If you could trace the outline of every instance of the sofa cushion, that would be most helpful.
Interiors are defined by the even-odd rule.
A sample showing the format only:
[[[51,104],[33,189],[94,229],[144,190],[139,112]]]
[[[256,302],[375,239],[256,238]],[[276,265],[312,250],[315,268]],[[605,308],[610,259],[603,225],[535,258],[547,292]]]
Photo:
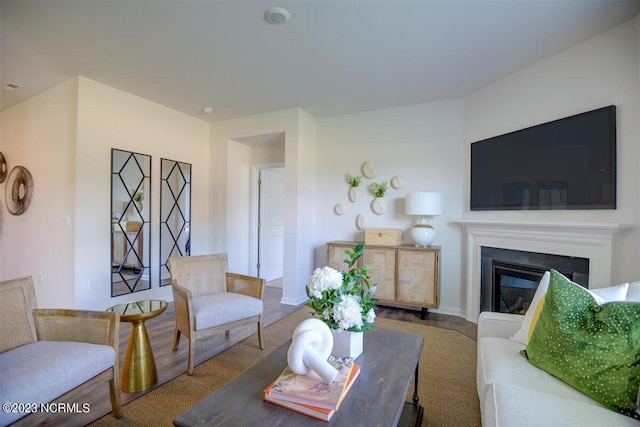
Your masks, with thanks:
[[[510,338],[521,344],[527,345],[529,341],[531,333],[536,322],[540,311],[538,307],[541,309],[545,294],[546,294],[550,278],[550,274],[547,270],[544,274],[539,283],[533,298],[529,307],[523,318],[521,328]]]
[[[501,383],[521,384],[533,389],[540,390],[558,398],[568,398],[588,402],[594,400],[541,369],[529,363],[519,352],[526,347],[509,339],[490,337],[484,337],[479,343],[478,388],[480,400],[484,400],[488,390],[492,384]]]
[[[36,341],[37,342],[21,346],[0,354],[0,402],[29,403],[48,403],[92,378],[112,367],[115,361],[115,350],[111,346],[77,342]],[[28,414],[25,413],[2,413],[0,415],[0,425],[6,425]]]
[[[574,283],[553,269],[543,309],[528,346],[523,352],[530,362],[555,376],[614,410],[640,419],[640,415],[636,414],[638,390],[640,383],[640,302],[612,302],[600,305],[589,291]]]
[[[523,427],[560,426],[588,426],[599,427],[603,426],[638,427],[638,421],[608,409],[592,399],[582,400],[576,400],[569,398],[558,398],[550,394],[543,389],[533,389],[524,384],[515,384],[507,382],[500,382],[492,384],[482,405],[482,421],[483,427],[510,427],[514,426]]]
[[[260,315],[263,310],[263,304],[262,300],[241,294],[229,292],[224,293],[210,294],[197,297],[193,299],[193,308],[195,320],[195,330],[201,330],[206,329],[254,316]]]

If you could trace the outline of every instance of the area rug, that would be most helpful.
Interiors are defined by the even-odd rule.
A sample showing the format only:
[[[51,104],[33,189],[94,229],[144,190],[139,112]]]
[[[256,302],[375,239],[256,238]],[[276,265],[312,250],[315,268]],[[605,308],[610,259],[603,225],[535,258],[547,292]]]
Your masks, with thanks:
[[[480,426],[480,411],[476,388],[476,342],[456,331],[377,317],[375,323],[376,327],[396,330],[425,336],[425,341],[420,360],[419,390],[420,402],[424,408],[423,426]],[[304,319],[310,317],[309,309],[304,307],[265,328],[265,350],[261,351],[254,343],[255,337],[249,337],[196,367],[193,376],[182,375],[125,405],[123,418],[117,419],[109,414],[97,420],[90,426],[172,426],[173,419],[237,376],[290,338],[295,327]]]

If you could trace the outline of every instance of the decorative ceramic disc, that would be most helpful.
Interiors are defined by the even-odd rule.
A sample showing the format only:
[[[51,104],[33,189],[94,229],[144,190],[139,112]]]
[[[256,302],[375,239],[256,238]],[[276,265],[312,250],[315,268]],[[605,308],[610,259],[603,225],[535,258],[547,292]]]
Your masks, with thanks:
[[[338,204],[336,204],[334,208],[334,212],[338,215],[343,215],[346,211],[346,209],[344,205],[340,203]]]
[[[383,198],[379,197],[377,197],[372,201],[371,208],[374,213],[378,215],[382,215],[383,214],[387,211],[387,207],[386,202]]]
[[[390,183],[393,189],[398,189],[402,187],[403,187],[404,183],[404,178],[403,178],[399,176],[396,176],[391,179]]]
[[[362,173],[365,177],[370,179],[376,176],[376,168],[373,162],[369,161],[366,162],[362,164]]]
[[[366,218],[362,215],[358,215],[356,218],[356,227],[360,230],[362,230],[366,228]]]
[[[5,190],[5,200],[8,211],[13,215],[21,215],[27,210],[31,203],[33,195],[33,179],[31,174],[27,169],[22,166],[16,166],[10,171]]]
[[[0,183],[2,183],[6,181],[8,173],[6,160],[2,152],[0,152]]]

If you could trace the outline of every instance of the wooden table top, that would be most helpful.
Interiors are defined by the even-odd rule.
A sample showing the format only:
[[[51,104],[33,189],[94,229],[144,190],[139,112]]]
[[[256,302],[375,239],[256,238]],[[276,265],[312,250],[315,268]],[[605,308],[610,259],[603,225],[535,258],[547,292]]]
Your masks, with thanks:
[[[397,425],[418,363],[424,340],[423,336],[385,329],[377,329],[364,332],[364,352],[355,361],[362,366],[361,374],[333,418],[329,423],[312,418],[262,400],[262,391],[274,381],[287,365],[286,355],[291,340],[284,344],[243,373],[176,418],[173,424],[179,427],[249,425],[274,426],[348,426],[352,427],[389,426]]]

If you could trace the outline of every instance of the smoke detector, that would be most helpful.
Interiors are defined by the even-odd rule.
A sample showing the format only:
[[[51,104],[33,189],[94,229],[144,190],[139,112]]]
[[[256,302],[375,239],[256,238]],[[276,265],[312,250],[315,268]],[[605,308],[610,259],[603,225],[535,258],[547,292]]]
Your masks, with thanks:
[[[267,21],[273,24],[282,24],[286,22],[290,17],[289,12],[283,8],[277,7],[273,7],[266,10],[264,16]]]

